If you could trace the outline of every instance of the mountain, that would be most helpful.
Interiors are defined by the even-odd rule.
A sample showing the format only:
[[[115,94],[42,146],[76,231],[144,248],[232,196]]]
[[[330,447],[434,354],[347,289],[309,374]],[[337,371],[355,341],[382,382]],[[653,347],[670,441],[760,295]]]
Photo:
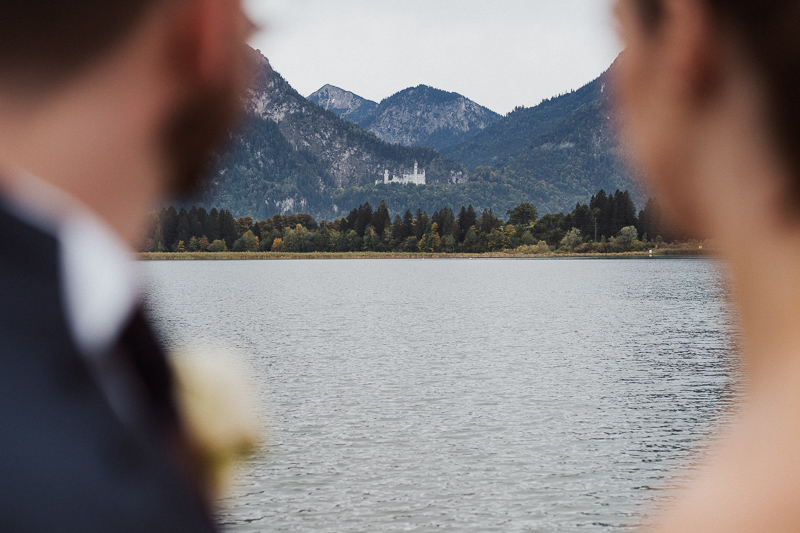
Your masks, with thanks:
[[[642,206],[643,196],[620,161],[621,150],[614,136],[614,120],[607,108],[612,79],[608,72],[579,90],[550,99],[533,108],[520,108],[495,121],[462,142],[441,150],[392,144],[302,97],[271,67],[268,60],[254,51],[259,66],[256,84],[245,100],[246,116],[242,126],[230,138],[229,146],[217,156],[216,169],[200,197],[188,202],[230,210],[236,216],[271,217],[274,213],[303,212],[329,220],[367,201],[374,206],[384,198],[393,214],[420,208],[431,213],[446,206],[456,210],[471,203],[477,210],[492,209],[500,216],[521,202],[533,202],[541,212],[570,210],[579,202],[585,202],[602,187],[607,191],[630,189],[637,205]],[[435,100],[427,89],[413,88],[386,100],[396,109],[407,107],[398,117],[410,117],[411,100]],[[427,176],[427,185],[383,184],[384,172],[399,176],[410,172],[416,161]],[[439,94],[444,105],[459,99]]]
[[[338,214],[339,206],[348,211],[359,196],[347,196],[354,190],[365,188],[373,189],[387,170],[393,175],[403,175],[417,164],[426,171],[428,184],[441,185],[459,183],[468,179],[464,167],[428,148],[410,147],[389,144],[309,101],[292,88],[259,52],[253,51],[257,67],[255,82],[244,103],[246,114],[240,128],[232,136],[226,149],[219,154],[215,168],[205,188],[194,201],[201,205],[228,209],[237,216],[270,217],[276,212],[303,211],[319,217],[332,217]],[[380,186],[404,189],[415,186]]]
[[[310,100],[373,133],[384,141],[407,146],[424,146],[438,150],[467,140],[500,118],[498,114],[457,93],[443,91],[424,85],[403,90],[377,104],[347,91],[327,85],[310,96]]]
[[[324,108],[334,113],[344,119],[359,125],[369,123],[374,117],[379,104],[363,98],[353,93],[331,85],[326,85],[308,97],[309,100]]]
[[[375,112],[375,116],[368,124],[364,124],[365,128],[385,141],[408,146],[427,146],[438,150],[467,140],[500,118],[498,114],[480,105],[457,93],[442,91],[422,84],[399,92],[381,102]]]
[[[472,179],[478,181],[485,179],[509,183],[526,194],[533,203],[547,210],[569,210],[578,202],[585,202],[601,188],[612,192],[617,189],[630,190],[637,205],[643,206],[644,194],[623,163],[623,153],[616,138],[614,120],[609,98],[612,91],[613,65],[608,71],[578,90],[547,100],[532,108],[518,108],[463,143],[443,149],[442,153],[465,165],[472,173]]]
[[[489,166],[501,163],[511,155],[525,149],[535,142],[539,136],[544,135],[561,124],[581,108],[597,104],[606,105],[605,89],[609,75],[605,72],[601,77],[570,93],[546,100],[532,108],[519,107],[501,119],[483,130],[467,141],[460,144],[446,148],[443,152],[465,164],[469,169],[479,166]]]

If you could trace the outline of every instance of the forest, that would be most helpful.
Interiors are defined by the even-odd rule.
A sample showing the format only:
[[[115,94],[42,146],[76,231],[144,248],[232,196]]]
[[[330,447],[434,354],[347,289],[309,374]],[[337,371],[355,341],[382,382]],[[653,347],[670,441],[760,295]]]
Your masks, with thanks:
[[[529,254],[556,252],[580,253],[618,253],[644,250],[682,239],[665,225],[663,211],[656,199],[649,199],[642,210],[638,212],[629,192],[616,190],[612,195],[601,190],[587,203],[579,204],[569,213],[550,213],[540,216],[535,205],[523,201],[500,217],[490,209],[478,213],[472,205],[462,206],[457,213],[446,206],[430,215],[421,209],[392,215],[383,199],[374,207],[367,202],[349,212],[347,216],[331,221],[318,221],[308,214],[275,215],[265,220],[254,220],[250,217],[234,218],[229,211],[196,207],[187,210],[170,207],[152,215],[151,228],[143,252],[289,252],[293,253],[340,252],[466,253],[471,254],[508,251]]]

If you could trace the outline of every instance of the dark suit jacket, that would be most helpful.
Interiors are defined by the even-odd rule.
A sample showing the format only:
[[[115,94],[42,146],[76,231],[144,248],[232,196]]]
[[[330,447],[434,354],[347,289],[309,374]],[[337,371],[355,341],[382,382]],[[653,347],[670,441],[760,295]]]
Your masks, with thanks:
[[[73,341],[63,311],[58,262],[58,240],[17,219],[0,205],[0,532],[148,532],[211,532],[214,528],[207,509],[178,467],[177,455],[168,443],[172,409],[158,389],[169,386],[169,376],[144,375],[152,423],[138,431],[122,423],[113,411]],[[151,353],[144,366],[157,373],[161,367]]]

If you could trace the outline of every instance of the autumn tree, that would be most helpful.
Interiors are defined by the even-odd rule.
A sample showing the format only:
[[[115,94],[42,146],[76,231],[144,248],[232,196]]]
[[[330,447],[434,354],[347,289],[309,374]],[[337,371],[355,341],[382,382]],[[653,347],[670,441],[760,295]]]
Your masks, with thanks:
[[[252,230],[248,230],[244,235],[235,241],[233,249],[234,252],[257,252],[259,249],[259,240],[254,234]]]

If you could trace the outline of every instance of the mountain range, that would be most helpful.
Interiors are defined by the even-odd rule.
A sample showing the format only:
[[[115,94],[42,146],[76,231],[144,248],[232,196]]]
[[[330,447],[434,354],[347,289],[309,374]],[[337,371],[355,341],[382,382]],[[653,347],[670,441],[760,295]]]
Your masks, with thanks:
[[[443,91],[424,85],[403,90],[384,100],[379,104],[342,89],[327,85],[308,97],[308,99],[369,131],[385,141],[395,144],[430,147],[438,150],[464,142],[500,118],[498,114],[457,93]]]
[[[259,52],[254,51],[257,70],[253,86],[244,102],[246,112],[242,123],[224,150],[218,155],[214,171],[200,196],[190,201],[209,207],[228,209],[237,216],[269,217],[278,212],[307,212],[316,216],[333,217],[339,213],[339,206],[349,211],[354,200],[349,194],[364,187],[372,187],[388,171],[393,175],[401,175],[418,164],[426,170],[428,183],[434,185],[458,184],[464,182],[468,175],[463,166],[427,147],[408,147],[387,143],[368,132],[309,101],[292,88]]]
[[[215,171],[201,195],[189,203],[231,210],[234,215],[267,218],[278,212],[306,212],[318,218],[335,218],[367,201],[375,205],[384,198],[393,214],[418,207],[428,211],[471,204],[478,209],[491,208],[499,215],[523,201],[535,203],[541,212],[571,210],[577,202],[585,202],[599,190],[631,189],[637,203],[642,202],[632,178],[620,162],[620,150],[613,134],[613,119],[608,111],[609,77],[607,72],[581,89],[546,101],[532,108],[518,108],[503,118],[460,95],[422,86],[403,90],[377,104],[334,86],[325,86],[308,99],[297,93],[258,51],[252,51],[258,66],[255,83],[244,102],[246,115],[241,127],[232,135],[228,147],[218,154]],[[410,171],[416,163],[426,171],[427,185],[383,184],[384,172],[399,176]]]

